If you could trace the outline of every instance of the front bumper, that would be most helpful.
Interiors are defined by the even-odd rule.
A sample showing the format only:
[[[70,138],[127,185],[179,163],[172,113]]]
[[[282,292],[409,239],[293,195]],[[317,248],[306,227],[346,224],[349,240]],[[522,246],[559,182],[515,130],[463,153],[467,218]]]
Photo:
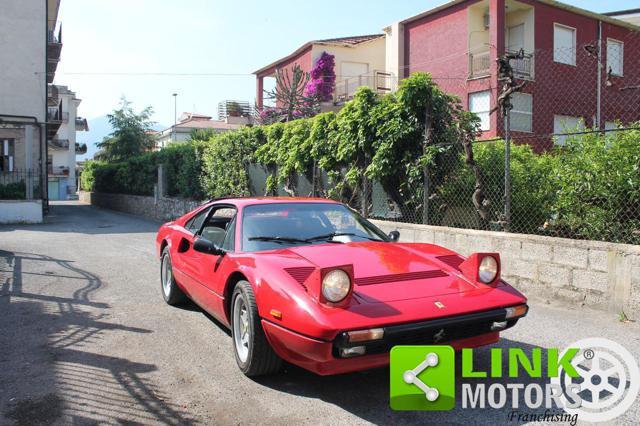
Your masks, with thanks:
[[[405,324],[384,326],[384,337],[380,340],[364,342],[349,343],[345,333],[341,333],[332,341],[323,341],[300,334],[263,319],[262,324],[268,339],[275,352],[286,361],[321,375],[339,374],[385,366],[389,363],[389,353],[392,347],[398,345],[417,345],[446,344],[458,349],[482,346],[498,342],[499,332],[515,325],[520,317],[506,320],[506,307],[480,312]],[[366,355],[347,358],[340,357],[340,349],[355,346],[366,346]],[[495,323],[505,323],[499,329],[495,329]]]

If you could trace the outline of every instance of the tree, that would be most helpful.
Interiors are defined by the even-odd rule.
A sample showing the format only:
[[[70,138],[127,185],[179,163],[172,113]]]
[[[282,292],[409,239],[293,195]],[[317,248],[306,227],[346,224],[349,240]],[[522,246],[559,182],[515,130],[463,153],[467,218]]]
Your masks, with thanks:
[[[305,91],[310,78],[310,74],[303,71],[299,65],[295,64],[291,70],[288,69],[276,71],[276,85],[274,89],[270,91],[265,91],[266,98],[276,102],[276,108],[266,108],[260,112],[260,117],[264,124],[270,124],[276,122],[286,122],[301,118],[310,117],[314,115],[318,112],[318,101],[316,97],[306,96]]]
[[[107,116],[114,131],[96,146],[100,149],[100,159],[107,161],[120,161],[151,151],[155,144],[155,139],[150,133],[154,124],[150,118],[153,112],[151,107],[144,108],[140,113],[136,113],[131,106],[131,102],[123,97],[119,107]]]

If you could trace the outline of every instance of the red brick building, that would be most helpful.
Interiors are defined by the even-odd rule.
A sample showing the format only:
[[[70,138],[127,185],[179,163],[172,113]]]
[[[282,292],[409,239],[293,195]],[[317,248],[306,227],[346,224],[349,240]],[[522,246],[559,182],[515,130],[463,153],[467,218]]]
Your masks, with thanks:
[[[483,137],[501,136],[503,124],[498,114],[488,114],[496,104],[499,88],[496,58],[508,51],[524,50],[525,58],[511,62],[518,78],[528,81],[522,92],[514,97],[511,124],[515,140],[530,138],[532,144],[543,150],[554,142],[549,136],[532,139],[532,135],[546,135],[568,131],[584,126],[606,128],[640,119],[640,28],[627,22],[553,1],[543,0],[457,0],[386,27],[386,69],[402,78],[416,71],[428,71],[443,89],[460,97],[463,104],[482,118]],[[556,138],[556,143],[562,143],[562,138]]]

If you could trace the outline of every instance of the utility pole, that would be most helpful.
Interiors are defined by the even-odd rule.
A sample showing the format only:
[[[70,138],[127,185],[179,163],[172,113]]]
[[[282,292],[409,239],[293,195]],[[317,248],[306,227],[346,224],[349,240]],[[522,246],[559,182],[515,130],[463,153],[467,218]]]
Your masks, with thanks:
[[[502,90],[497,99],[497,104],[492,111],[499,110],[504,120],[505,158],[504,189],[504,217],[502,221],[504,231],[509,232],[511,223],[511,186],[510,163],[510,150],[511,146],[510,135],[510,112],[513,107],[511,101],[513,93],[519,92],[525,86],[526,82],[517,83],[511,63],[511,60],[521,60],[524,56],[524,51],[522,48],[519,52],[513,53],[507,53],[497,58],[498,66],[498,81],[502,83]]]
[[[174,101],[174,124],[173,128],[172,137],[173,142],[177,141],[176,140],[176,136],[177,116],[177,93],[173,93]]]

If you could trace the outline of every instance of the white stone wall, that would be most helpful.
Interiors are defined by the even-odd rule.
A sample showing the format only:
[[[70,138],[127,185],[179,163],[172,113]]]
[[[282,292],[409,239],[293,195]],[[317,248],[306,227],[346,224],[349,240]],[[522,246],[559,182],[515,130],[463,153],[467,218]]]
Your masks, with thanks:
[[[84,191],[79,191],[79,200],[80,202],[149,218],[157,221],[164,222],[175,219],[203,204],[202,202],[173,198],[116,194],[90,192]]]
[[[624,311],[630,317],[640,318],[640,246],[507,233],[377,221],[372,221],[386,232],[398,229],[401,235],[400,240],[407,242],[423,242],[441,245],[467,256],[474,252],[498,252],[501,257],[503,278],[530,297],[568,302],[572,305],[584,305],[617,313]]]
[[[9,200],[2,200],[0,203],[0,224],[31,223],[43,223],[43,212],[41,200],[21,200],[17,201]]]

